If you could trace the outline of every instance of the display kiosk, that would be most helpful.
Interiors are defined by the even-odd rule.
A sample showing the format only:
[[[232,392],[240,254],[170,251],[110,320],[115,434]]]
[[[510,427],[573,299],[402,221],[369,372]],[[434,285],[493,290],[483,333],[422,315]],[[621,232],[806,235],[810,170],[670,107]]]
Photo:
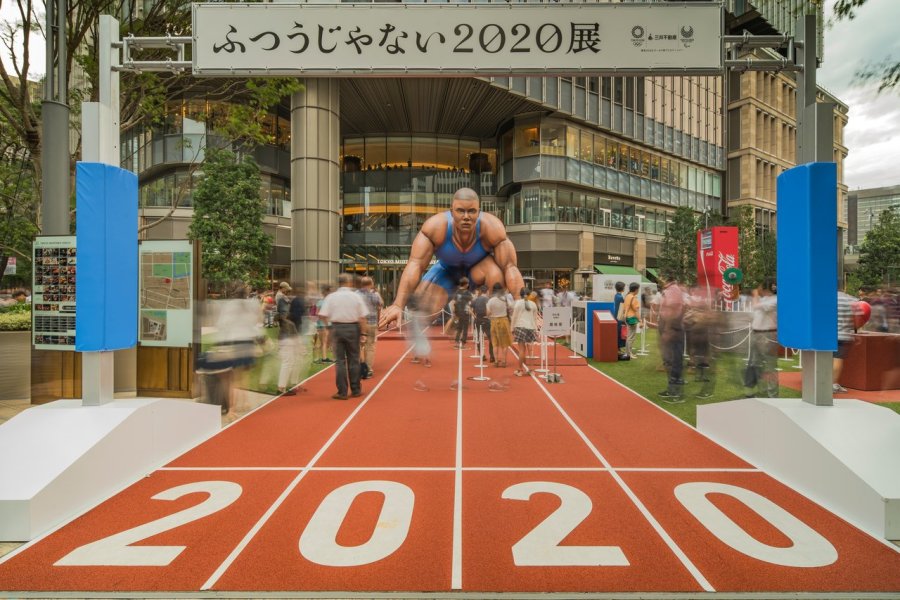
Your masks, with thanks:
[[[578,354],[587,358],[593,358],[593,345],[594,323],[593,312],[598,311],[605,311],[611,314],[613,304],[609,302],[588,301],[583,300],[573,302],[572,308],[573,312],[573,324],[571,334],[571,347]]]

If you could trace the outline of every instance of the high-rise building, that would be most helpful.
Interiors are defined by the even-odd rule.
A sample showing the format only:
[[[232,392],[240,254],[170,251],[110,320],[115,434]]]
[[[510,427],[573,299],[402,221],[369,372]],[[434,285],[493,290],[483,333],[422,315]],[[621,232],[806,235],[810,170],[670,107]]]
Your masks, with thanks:
[[[900,185],[893,186],[855,190],[850,192],[845,215],[848,226],[847,245],[851,248],[856,247],[864,241],[867,233],[876,225],[881,214],[887,210],[893,210],[900,214]]]

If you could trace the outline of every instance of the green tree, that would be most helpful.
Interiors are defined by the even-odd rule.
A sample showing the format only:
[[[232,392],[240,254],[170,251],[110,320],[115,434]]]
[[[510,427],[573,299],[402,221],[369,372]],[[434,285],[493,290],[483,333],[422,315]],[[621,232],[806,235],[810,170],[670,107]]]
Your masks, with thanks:
[[[896,283],[900,275],[900,216],[894,210],[885,210],[880,215],[877,223],[867,234],[860,247],[859,267],[857,273],[863,285],[879,285],[883,283]]]
[[[773,232],[768,232],[759,240],[758,247],[758,254],[754,263],[760,281],[770,280],[774,282],[777,275],[777,243],[776,236]]]
[[[735,225],[739,228],[739,267],[743,274],[742,288],[752,289],[763,283],[767,279],[774,280],[777,274],[777,244],[776,235],[772,232],[761,233],[757,229],[753,206],[745,205],[740,208]]]
[[[696,237],[698,228],[697,217],[692,209],[688,207],[678,207],[675,212],[673,220],[668,226],[660,254],[660,270],[664,277],[674,278],[687,285],[693,285],[696,279]]]
[[[271,239],[263,230],[264,207],[259,194],[261,180],[258,167],[249,157],[239,160],[230,151],[209,148],[202,166],[202,178],[194,192],[194,217],[189,230],[189,239],[200,241],[202,274],[212,284],[218,287],[235,282],[243,282],[255,287],[265,286]]]
[[[37,203],[33,184],[34,180],[25,149],[17,145],[9,129],[0,128],[0,287],[25,284],[29,281],[31,269],[31,244],[37,232],[35,207]],[[3,275],[10,257],[16,257],[18,269],[15,275]]]
[[[742,288],[752,289],[762,283],[763,279],[760,275],[757,262],[759,257],[760,243],[757,233],[753,206],[745,205],[740,207],[737,220],[737,226],[739,230],[739,252],[738,265],[743,274]]]

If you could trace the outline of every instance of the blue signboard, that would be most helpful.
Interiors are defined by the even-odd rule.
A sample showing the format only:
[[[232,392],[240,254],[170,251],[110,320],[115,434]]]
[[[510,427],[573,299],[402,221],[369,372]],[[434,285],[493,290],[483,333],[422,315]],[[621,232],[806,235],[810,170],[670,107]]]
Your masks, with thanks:
[[[135,347],[137,339],[138,259],[137,228],[138,181],[135,173],[106,164],[78,162],[76,173],[76,197],[77,219],[76,236],[78,252],[78,285],[76,289],[76,351],[106,351]]]
[[[785,347],[819,351],[835,351],[837,347],[837,174],[835,162],[803,164],[782,173],[777,179],[777,210],[779,226],[777,245],[778,340]]]

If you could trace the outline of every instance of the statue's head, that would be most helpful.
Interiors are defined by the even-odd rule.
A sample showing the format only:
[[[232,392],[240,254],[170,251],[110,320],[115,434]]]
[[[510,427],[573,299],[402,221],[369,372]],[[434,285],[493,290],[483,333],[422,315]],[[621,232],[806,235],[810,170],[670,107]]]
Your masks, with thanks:
[[[457,190],[452,199],[451,206],[451,214],[455,225],[460,231],[465,232],[473,231],[478,217],[480,202],[478,195],[473,189],[467,188],[462,188]]]

